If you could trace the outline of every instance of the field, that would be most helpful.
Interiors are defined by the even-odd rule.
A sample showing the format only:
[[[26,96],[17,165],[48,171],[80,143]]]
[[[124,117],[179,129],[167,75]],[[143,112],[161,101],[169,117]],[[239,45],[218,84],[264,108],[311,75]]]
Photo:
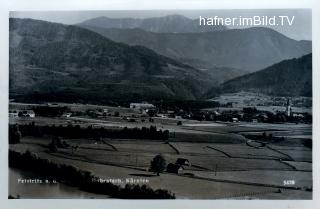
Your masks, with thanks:
[[[164,118],[154,118],[154,122],[140,120],[141,116],[137,112],[137,120],[133,122],[123,121],[120,116],[133,114],[133,110],[126,108],[120,108],[121,113],[119,117],[109,116],[104,118],[76,117],[65,118],[61,117],[51,118],[42,117],[28,118],[10,118],[10,124],[28,124],[33,122],[37,125],[62,125],[75,124],[85,127],[90,126],[118,129],[124,127],[147,127],[153,125],[160,129],[170,131],[170,137],[168,141],[157,140],[125,139],[104,138],[100,141],[86,138],[72,139],[64,138],[63,140],[73,147],[77,146],[76,150],[69,148],[59,148],[57,152],[48,152],[48,145],[53,138],[49,136],[36,137],[30,136],[22,136],[21,143],[10,145],[10,149],[21,152],[29,150],[40,157],[63,164],[73,165],[81,169],[90,171],[101,178],[148,179],[150,187],[167,189],[175,193],[177,198],[200,199],[312,199],[312,149],[304,146],[303,140],[311,136],[311,125],[291,124],[231,123],[202,122],[187,120],[183,120],[183,124],[178,126],[176,119]],[[167,163],[175,163],[178,158],[184,158],[189,160],[191,166],[184,166],[180,174],[165,172],[157,176],[148,170],[152,159],[158,154],[162,154]],[[244,135],[249,134],[260,134],[264,132],[273,133],[276,137],[284,136],[284,141],[277,143],[270,142],[263,145],[259,142],[247,139]],[[294,184],[287,185],[283,183],[288,180],[294,180]],[[113,111],[117,111],[117,109],[105,107]]]

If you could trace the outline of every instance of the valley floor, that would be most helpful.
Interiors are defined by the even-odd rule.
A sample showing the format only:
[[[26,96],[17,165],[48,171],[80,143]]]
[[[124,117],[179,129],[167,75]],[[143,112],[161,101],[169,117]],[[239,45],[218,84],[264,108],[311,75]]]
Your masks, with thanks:
[[[312,199],[312,149],[303,145],[301,141],[306,138],[312,138],[312,126],[305,124],[281,124],[202,122],[183,120],[183,125],[177,127],[177,120],[171,119],[155,118],[155,122],[125,122],[113,117],[99,118],[94,119],[85,117],[55,118],[37,117],[33,118],[20,118],[10,119],[11,124],[24,124],[33,122],[37,125],[51,124],[60,125],[65,125],[69,123],[78,124],[85,126],[91,125],[109,127],[148,127],[155,124],[158,129],[169,130],[170,134],[169,142],[153,140],[112,139],[104,138],[103,143],[88,139],[62,139],[73,146],[78,146],[77,151],[67,148],[59,149],[57,153],[48,152],[48,145],[52,139],[51,137],[23,137],[20,144],[13,144],[8,147],[12,150],[22,152],[29,150],[40,157],[58,163],[76,166],[80,169],[90,171],[103,179],[122,179],[122,184],[130,180],[148,180],[147,185],[156,189],[161,188],[169,190],[174,193],[178,199]],[[178,174],[165,172],[157,176],[148,170],[152,158],[158,154],[162,154],[168,163],[175,163],[178,158],[184,158],[189,160],[191,166],[183,166],[183,170]],[[265,146],[257,146],[259,142],[247,139],[243,134],[260,134],[264,132],[271,133],[276,137],[285,136],[285,140],[280,143],[269,143]],[[15,191],[9,190],[14,195],[20,194],[16,186]],[[104,198],[100,195],[95,198]],[[21,198],[25,197],[21,194]]]

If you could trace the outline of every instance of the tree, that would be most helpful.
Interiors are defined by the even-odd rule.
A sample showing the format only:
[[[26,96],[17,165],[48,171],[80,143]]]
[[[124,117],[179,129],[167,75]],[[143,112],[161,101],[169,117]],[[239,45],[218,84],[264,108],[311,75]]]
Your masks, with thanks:
[[[17,124],[12,128],[10,128],[9,133],[9,143],[12,144],[20,143],[20,142],[22,135],[19,129],[19,125]]]
[[[152,171],[158,174],[156,175],[159,176],[161,172],[162,173],[165,169],[166,165],[166,161],[162,155],[160,154],[158,155],[156,155],[151,162],[150,169]]]
[[[164,130],[163,133],[163,138],[164,140],[168,140],[169,138],[169,131],[168,130]]]
[[[53,140],[49,143],[48,147],[51,152],[57,152],[58,150],[58,148],[57,143],[55,139],[51,139]]]
[[[266,138],[267,135],[265,131],[264,133],[263,131],[262,136],[263,139]]]

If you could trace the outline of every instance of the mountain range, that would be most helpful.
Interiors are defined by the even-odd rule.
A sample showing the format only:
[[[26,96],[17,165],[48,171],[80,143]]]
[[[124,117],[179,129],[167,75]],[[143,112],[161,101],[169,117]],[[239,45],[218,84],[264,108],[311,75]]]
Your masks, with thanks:
[[[198,99],[211,85],[210,77],[204,72],[175,60],[164,56],[142,46],[130,46],[112,41],[92,31],[75,26],[53,23],[30,19],[18,19],[10,18],[10,77],[10,96],[21,97],[37,100],[65,100],[86,102],[90,101],[103,102],[111,99],[122,100],[140,101],[146,99]]]
[[[193,66],[209,70],[213,68],[222,67],[235,69],[242,74],[259,70],[286,59],[296,58],[312,52],[311,41],[298,41],[291,39],[272,29],[260,27],[243,29],[228,29],[217,31],[193,33],[159,33],[151,32],[145,29],[128,27],[124,25],[120,28],[112,28],[104,27],[105,23],[109,25],[109,18],[98,18],[99,22],[91,19],[77,25],[98,33],[114,41],[128,44],[129,45],[140,45],[151,49],[158,53],[172,58]]]
[[[147,31],[159,33],[197,33],[202,32],[217,31],[226,30],[227,28],[226,26],[220,25],[205,27],[199,25],[199,19],[191,19],[181,15],[167,15],[169,16],[146,18],[141,19],[135,18],[111,18],[102,16],[84,21],[79,25],[86,26],[90,26],[104,28],[130,29],[138,28]]]
[[[138,29],[112,29],[85,25],[66,25],[38,20],[9,18],[9,85],[10,97],[26,101],[56,101],[90,103],[108,103],[112,101],[145,101],[165,99],[174,100],[190,100],[205,99],[224,92],[248,91],[261,92],[273,95],[296,96],[312,96],[312,55],[307,53],[311,53],[311,41],[297,41],[290,39],[271,29],[261,28],[238,29],[191,33],[156,33]]]
[[[256,72],[235,78],[222,84],[222,92],[227,92],[250,91],[268,94],[270,95],[293,96],[312,96],[312,54],[308,54],[297,59],[297,58],[282,61],[267,68]]]

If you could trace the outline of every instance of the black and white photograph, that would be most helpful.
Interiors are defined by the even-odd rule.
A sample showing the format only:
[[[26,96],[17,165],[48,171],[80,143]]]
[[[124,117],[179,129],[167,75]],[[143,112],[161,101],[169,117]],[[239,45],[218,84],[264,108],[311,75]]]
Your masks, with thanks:
[[[313,183],[312,174],[312,63],[311,9],[277,10],[264,10],[241,10],[105,11],[11,11],[9,19],[9,175],[9,189],[8,198],[13,199],[93,199],[238,199],[245,200],[274,199],[278,200],[297,199],[312,200]]]
[[[275,0],[256,2],[249,0],[198,0],[165,0],[161,1],[143,0],[69,0],[43,1],[3,0],[0,7],[0,135],[0,203],[0,209],[39,208],[58,209],[148,209],[270,209],[316,209],[319,202],[320,175],[319,134],[320,121],[319,102],[319,64],[320,4],[314,0]]]

